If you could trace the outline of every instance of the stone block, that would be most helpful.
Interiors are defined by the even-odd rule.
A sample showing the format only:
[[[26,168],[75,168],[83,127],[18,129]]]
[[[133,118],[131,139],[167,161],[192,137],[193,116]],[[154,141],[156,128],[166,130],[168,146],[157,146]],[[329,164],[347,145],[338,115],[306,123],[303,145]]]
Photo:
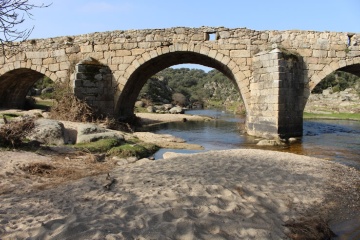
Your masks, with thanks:
[[[123,59],[123,63],[127,64],[131,64],[133,60],[134,61],[135,60],[135,56],[124,56]]]
[[[83,46],[80,46],[80,52],[85,53],[91,53],[93,50],[93,46],[91,45],[87,45]]]
[[[53,57],[57,57],[66,55],[65,50],[66,49],[61,49],[57,50],[54,50],[52,55]]]
[[[59,63],[54,63],[56,64],[50,64],[49,66],[49,70],[52,71],[56,71],[60,70],[60,66]]]
[[[239,58],[247,58],[251,56],[250,51],[246,50],[231,50],[230,53],[230,57]]]
[[[25,55],[26,53],[26,58],[31,59],[41,59],[48,58],[49,56],[49,52],[26,52]]]
[[[326,58],[327,56],[328,51],[326,50],[313,50],[313,57],[322,58]]]
[[[81,50],[80,46],[71,46],[73,47],[69,47],[65,49],[65,53],[67,54],[76,53],[80,52]]]
[[[109,49],[109,45],[107,44],[103,44],[101,45],[94,45],[94,51],[108,51]]]
[[[116,57],[131,56],[132,54],[133,53],[129,50],[116,50],[115,55]]]

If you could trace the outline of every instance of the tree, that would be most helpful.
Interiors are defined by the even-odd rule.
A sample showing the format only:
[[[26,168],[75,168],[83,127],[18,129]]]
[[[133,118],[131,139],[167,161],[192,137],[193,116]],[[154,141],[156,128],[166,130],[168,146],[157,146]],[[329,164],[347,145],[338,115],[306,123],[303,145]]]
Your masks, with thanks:
[[[32,18],[33,16],[31,12],[34,8],[45,8],[50,6],[52,4],[45,5],[44,3],[40,5],[29,3],[29,0],[0,0],[0,42],[2,49],[3,55],[6,56],[5,52],[5,48],[8,47],[13,48],[19,45],[13,42],[18,41],[23,41],[28,39],[34,28],[19,30],[18,26],[25,21],[25,16]]]

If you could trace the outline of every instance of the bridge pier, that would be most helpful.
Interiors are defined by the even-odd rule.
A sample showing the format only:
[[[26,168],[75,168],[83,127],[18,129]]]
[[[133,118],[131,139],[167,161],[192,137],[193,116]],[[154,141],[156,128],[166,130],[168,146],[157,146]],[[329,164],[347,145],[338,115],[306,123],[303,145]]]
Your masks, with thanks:
[[[304,76],[304,70],[302,58],[295,54],[276,48],[270,51],[258,53],[253,58],[253,74],[250,83],[250,95],[249,108],[247,113],[246,128],[248,135],[259,136],[267,138],[285,138],[302,136],[303,124]]]
[[[79,63],[75,66],[75,78],[73,86],[75,96],[80,99],[83,100],[98,113],[107,116],[114,116],[114,88],[112,82],[112,73],[108,66],[103,65],[96,60],[92,58],[87,58]]]

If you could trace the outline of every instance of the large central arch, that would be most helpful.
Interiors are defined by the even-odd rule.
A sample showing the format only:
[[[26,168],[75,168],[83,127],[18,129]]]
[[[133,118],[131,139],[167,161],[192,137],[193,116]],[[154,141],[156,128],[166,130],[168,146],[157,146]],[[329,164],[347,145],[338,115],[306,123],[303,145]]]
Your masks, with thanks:
[[[147,61],[137,68],[133,72],[128,79],[121,92],[115,106],[115,115],[123,117],[132,117],[136,100],[142,88],[148,79],[160,71],[174,65],[183,64],[199,64],[216,69],[221,72],[233,82],[235,86],[242,96],[240,83],[241,83],[240,79],[237,79],[235,75],[228,66],[229,62],[226,64],[216,59],[200,53],[188,51],[177,51],[175,52],[171,52],[158,56]],[[247,107],[245,101],[245,107]]]

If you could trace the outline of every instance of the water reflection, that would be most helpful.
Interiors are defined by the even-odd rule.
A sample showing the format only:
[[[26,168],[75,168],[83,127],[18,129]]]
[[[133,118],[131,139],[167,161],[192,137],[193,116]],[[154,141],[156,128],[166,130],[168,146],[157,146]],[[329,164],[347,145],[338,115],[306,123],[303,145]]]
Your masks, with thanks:
[[[356,121],[342,120],[304,120],[303,135],[302,139],[298,142],[285,147],[265,147],[268,149],[305,155],[331,160],[360,169],[360,122]],[[194,110],[185,112],[188,114],[199,115],[204,115],[214,117],[215,121],[205,122],[201,122],[169,123],[155,126],[145,130],[163,134],[170,134],[185,139],[187,142],[202,145],[206,150],[220,150],[240,148],[261,148],[256,145],[257,139],[251,136],[245,134],[241,134],[239,128],[239,123],[244,123],[245,119],[241,116],[237,116],[217,110]],[[170,149],[161,149],[155,156],[155,158],[161,158],[163,153]],[[192,153],[198,151],[182,150],[170,150],[182,153]]]

